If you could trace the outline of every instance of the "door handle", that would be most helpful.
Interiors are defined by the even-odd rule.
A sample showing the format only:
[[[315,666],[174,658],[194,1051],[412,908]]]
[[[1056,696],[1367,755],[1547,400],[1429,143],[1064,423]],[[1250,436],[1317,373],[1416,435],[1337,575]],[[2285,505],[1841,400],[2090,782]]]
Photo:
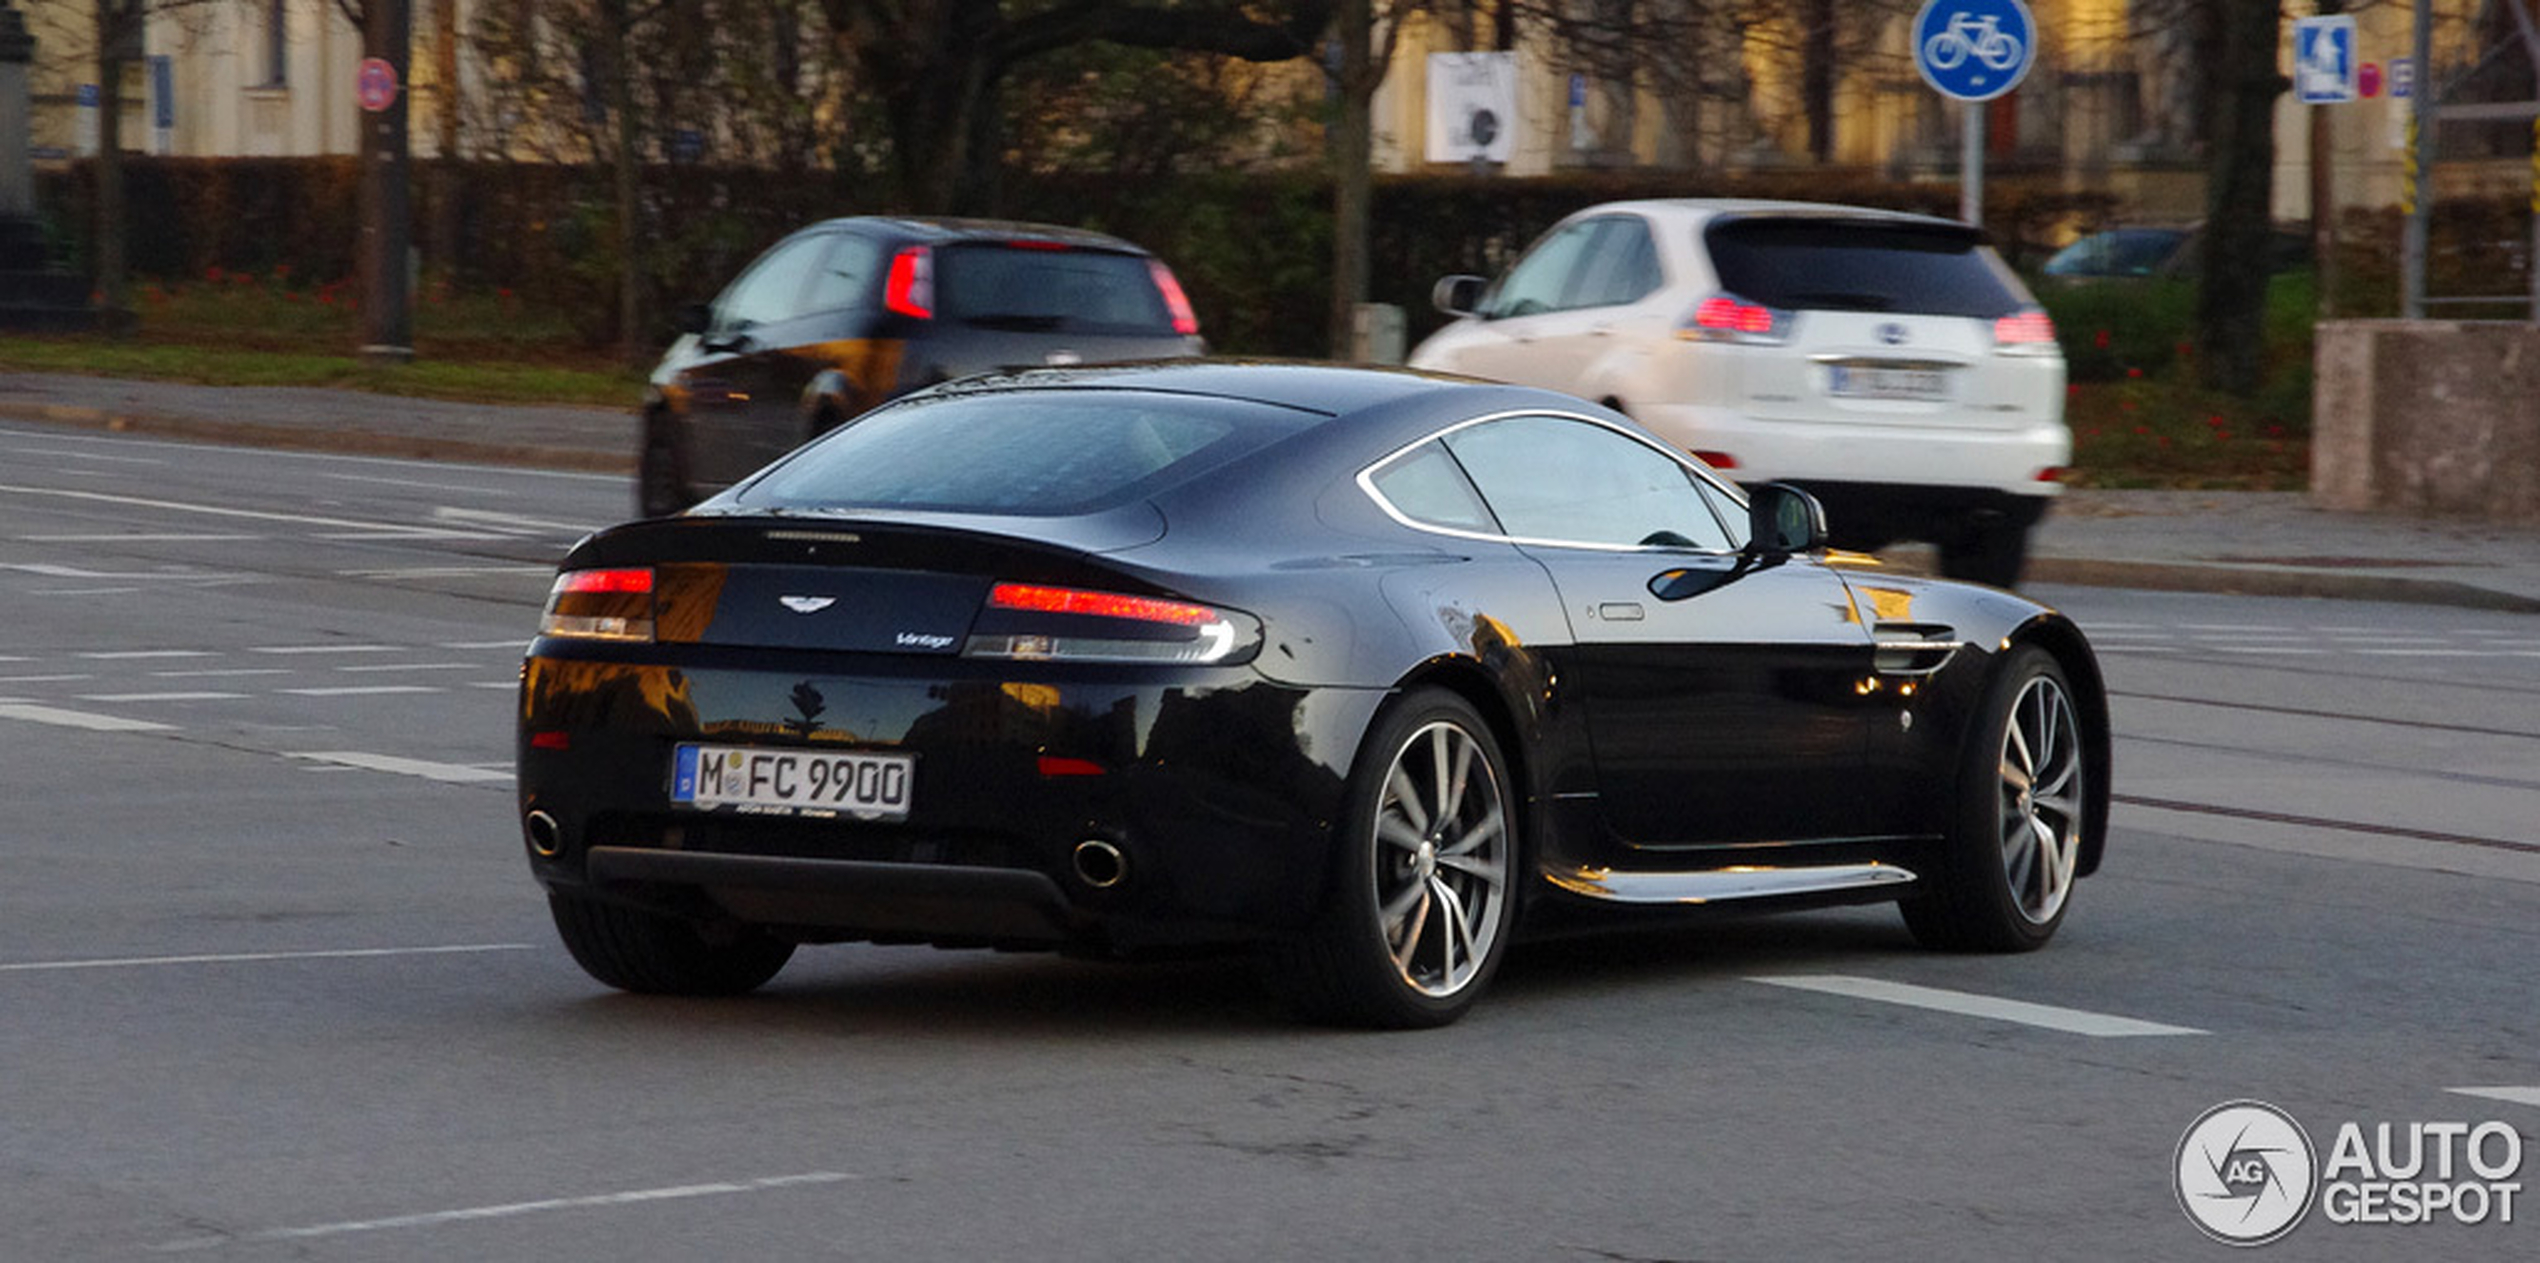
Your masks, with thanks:
[[[1598,615],[1603,621],[1614,622],[1641,621],[1645,618],[1645,609],[1639,602],[1603,602],[1597,608]]]

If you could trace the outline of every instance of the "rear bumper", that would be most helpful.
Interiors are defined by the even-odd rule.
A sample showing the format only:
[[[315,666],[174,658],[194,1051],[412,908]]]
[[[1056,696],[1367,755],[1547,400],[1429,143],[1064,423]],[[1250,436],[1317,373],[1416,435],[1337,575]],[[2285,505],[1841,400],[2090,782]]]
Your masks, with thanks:
[[[2022,498],[2052,497],[2061,486],[2039,476],[2066,467],[2071,459],[2071,434],[2061,421],[2010,428],[1762,419],[1735,410],[1695,405],[1636,405],[1635,418],[1687,451],[1728,454],[1736,465],[1723,471],[1740,480],[1933,488],[1979,488]]]
[[[841,656],[772,652],[674,665],[617,651],[541,642],[525,666],[518,757],[521,819],[543,812],[553,831],[527,851],[533,874],[552,890],[693,914],[730,917],[804,940],[871,938],[1129,946],[1260,938],[1306,922],[1321,904],[1348,764],[1383,691],[1275,686],[1247,668],[1145,670],[1046,667],[1017,679],[1018,664],[866,654],[854,675],[837,674]],[[837,750],[896,750],[916,756],[909,819],[898,822],[696,809],[670,800],[672,752],[684,742]],[[1126,875],[1106,885],[1079,876],[1074,852],[1089,839],[1118,849]],[[787,699],[815,695],[833,728],[804,724]]]

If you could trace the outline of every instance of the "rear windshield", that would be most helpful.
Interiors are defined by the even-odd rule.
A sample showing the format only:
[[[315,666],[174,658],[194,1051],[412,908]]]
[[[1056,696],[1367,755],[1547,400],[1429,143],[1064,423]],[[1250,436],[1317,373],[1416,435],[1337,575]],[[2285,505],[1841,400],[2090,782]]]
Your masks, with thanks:
[[[968,244],[938,248],[935,280],[939,315],[983,327],[1025,331],[1035,330],[1173,335],[1172,318],[1144,256],[1097,250]]]
[[[1973,230],[1951,226],[1867,221],[1758,218],[1725,220],[1706,230],[1706,241],[1724,291],[1782,310],[1840,310],[1996,318],[2030,306],[2030,300],[2011,273]]]
[[[909,401],[870,413],[805,449],[735,493],[734,503],[749,509],[875,509],[1063,517],[1097,512],[1154,494],[1314,424],[1319,414],[1265,404],[1206,397],[1086,389],[964,393]]]

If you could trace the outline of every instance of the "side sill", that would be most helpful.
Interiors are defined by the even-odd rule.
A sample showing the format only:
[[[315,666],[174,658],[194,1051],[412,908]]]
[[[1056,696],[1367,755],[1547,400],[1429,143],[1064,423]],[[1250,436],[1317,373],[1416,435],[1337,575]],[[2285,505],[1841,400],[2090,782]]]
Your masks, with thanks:
[[[1723,901],[1775,898],[1906,886],[1918,879],[1912,871],[1890,863],[1864,863],[1795,867],[1742,866],[1724,870],[1685,872],[1620,872],[1603,868],[1570,868],[1544,871],[1544,878],[1567,893],[1606,902],[1636,905],[1700,905]]]

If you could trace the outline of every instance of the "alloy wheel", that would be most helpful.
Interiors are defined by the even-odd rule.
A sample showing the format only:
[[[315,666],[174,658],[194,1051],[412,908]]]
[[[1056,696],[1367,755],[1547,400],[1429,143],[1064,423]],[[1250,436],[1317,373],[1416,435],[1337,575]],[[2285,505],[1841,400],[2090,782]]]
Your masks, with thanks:
[[[2054,920],[2068,896],[2078,860],[2083,796],[2083,760],[2078,718],[2060,681],[2042,673],[2027,682],[2010,710],[2000,759],[1999,838],[2004,873],[2015,905],[2027,922],[2042,925]]]
[[[1439,721],[1420,727],[1399,749],[1387,774],[1375,819],[1374,877],[1379,929],[1395,968],[1412,988],[1430,997],[1449,997],[1470,985],[1488,961],[1502,924],[1501,902],[1507,898],[1511,851],[1504,792],[1495,768],[1474,735],[1453,722]]]

